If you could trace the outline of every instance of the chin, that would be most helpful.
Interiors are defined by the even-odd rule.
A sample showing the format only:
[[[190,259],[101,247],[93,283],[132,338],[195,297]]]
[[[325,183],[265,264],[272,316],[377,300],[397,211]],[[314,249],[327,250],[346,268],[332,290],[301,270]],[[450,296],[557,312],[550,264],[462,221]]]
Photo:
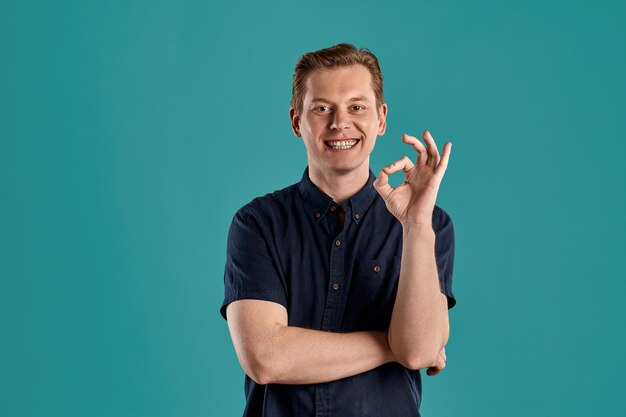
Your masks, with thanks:
[[[359,163],[349,163],[339,164],[327,165],[327,171],[335,173],[339,175],[344,175],[358,170],[362,168],[365,162]],[[369,168],[369,166],[366,167]]]

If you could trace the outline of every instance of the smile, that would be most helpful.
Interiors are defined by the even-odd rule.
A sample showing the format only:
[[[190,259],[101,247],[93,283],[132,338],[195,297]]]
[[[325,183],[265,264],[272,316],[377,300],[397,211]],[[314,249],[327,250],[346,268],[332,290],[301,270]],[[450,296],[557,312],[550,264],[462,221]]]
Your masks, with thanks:
[[[325,141],[324,143],[329,147],[336,150],[345,150],[350,149],[356,145],[360,140],[356,139],[346,139],[344,140],[335,140]]]

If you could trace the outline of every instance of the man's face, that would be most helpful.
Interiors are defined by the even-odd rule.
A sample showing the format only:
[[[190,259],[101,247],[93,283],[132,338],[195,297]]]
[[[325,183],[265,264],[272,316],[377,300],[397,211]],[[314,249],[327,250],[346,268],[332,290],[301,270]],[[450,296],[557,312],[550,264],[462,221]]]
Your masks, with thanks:
[[[357,171],[367,172],[369,168],[369,156],[374,147],[377,136],[385,134],[387,106],[384,104],[377,110],[375,95],[371,85],[371,74],[362,64],[325,71],[314,71],[307,76],[305,85],[306,89],[301,114],[297,114],[294,108],[290,110],[293,132],[302,137],[308,154],[309,169],[318,172],[341,174]]]

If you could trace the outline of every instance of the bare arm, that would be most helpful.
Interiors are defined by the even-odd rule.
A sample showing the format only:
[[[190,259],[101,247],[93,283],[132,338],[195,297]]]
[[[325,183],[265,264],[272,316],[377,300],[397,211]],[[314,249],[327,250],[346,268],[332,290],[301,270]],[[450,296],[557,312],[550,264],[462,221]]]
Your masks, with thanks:
[[[412,136],[403,135],[403,141],[413,147],[419,153],[415,164],[406,156],[383,169],[374,185],[385,201],[388,209],[401,222],[403,229],[403,249],[399,282],[388,335],[390,346],[397,360],[405,366],[412,369],[431,367],[436,364],[449,336],[449,325],[446,296],[440,290],[435,254],[435,234],[432,228],[432,215],[439,186],[445,172],[451,150],[451,143],[446,143],[441,158],[434,141],[429,132],[425,131],[422,136],[427,146]],[[406,182],[394,189],[388,184],[388,175],[400,171],[404,172]]]
[[[327,382],[362,373],[394,360],[385,332],[369,332],[335,333],[288,326],[287,311],[282,305],[268,301],[254,300],[239,300],[230,304],[227,309],[228,325],[238,358],[246,374],[258,383],[303,384]]]
[[[403,361],[405,366],[412,369],[419,369],[433,366],[439,354],[447,342],[449,330],[447,299],[440,289],[434,249],[435,235],[430,224],[426,226],[413,225],[405,227],[403,234],[403,250],[400,277],[389,330],[389,341],[395,354]]]

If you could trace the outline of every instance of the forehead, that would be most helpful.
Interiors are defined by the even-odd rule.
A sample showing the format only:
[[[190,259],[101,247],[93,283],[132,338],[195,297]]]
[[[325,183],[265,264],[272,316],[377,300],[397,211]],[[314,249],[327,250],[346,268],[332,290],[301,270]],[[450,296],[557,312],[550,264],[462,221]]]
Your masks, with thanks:
[[[329,70],[317,70],[313,71],[307,76],[306,83],[304,102],[309,102],[314,98],[322,98],[339,101],[348,99],[352,97],[365,97],[375,102],[375,94],[372,87],[372,79],[369,70],[362,65],[357,64],[350,66],[337,68]]]

